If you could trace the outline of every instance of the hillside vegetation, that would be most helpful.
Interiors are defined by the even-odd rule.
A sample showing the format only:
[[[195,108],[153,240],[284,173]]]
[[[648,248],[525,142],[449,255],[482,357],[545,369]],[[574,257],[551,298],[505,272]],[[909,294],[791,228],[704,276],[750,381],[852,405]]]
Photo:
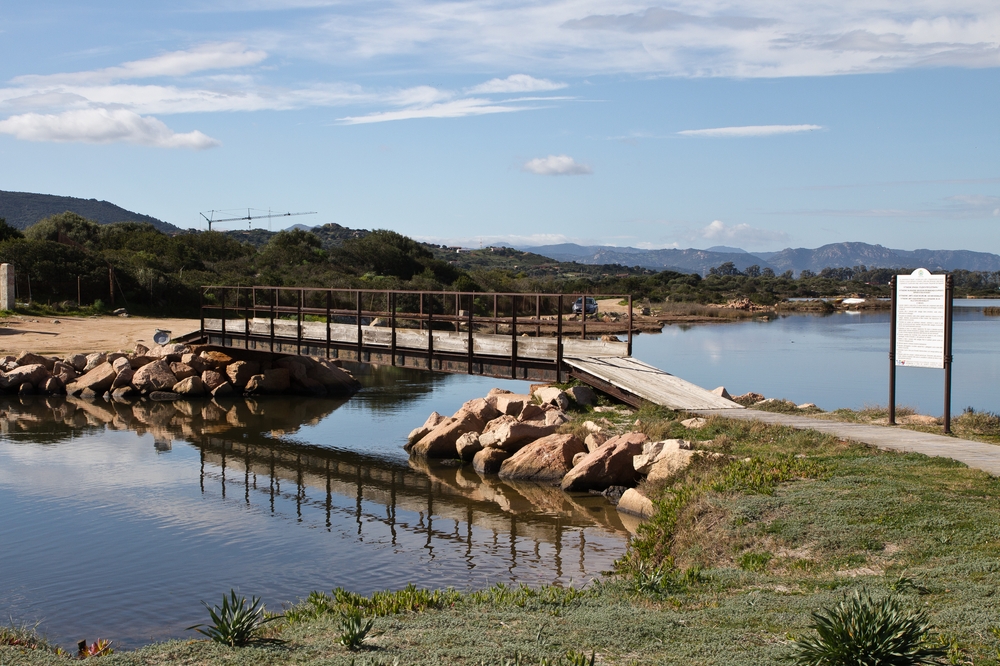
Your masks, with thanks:
[[[790,271],[777,276],[772,269],[750,266],[741,271],[729,262],[712,269],[707,277],[689,273],[564,262],[509,248],[488,248],[463,252],[419,242],[390,230],[355,230],[331,224],[308,231],[191,232],[169,235],[142,221],[102,224],[68,212],[48,217],[22,232],[0,222],[0,261],[15,265],[19,301],[66,308],[76,306],[78,296],[83,305],[126,307],[134,313],[165,314],[195,314],[199,300],[199,287],[206,285],[260,285],[385,289],[624,294],[652,302],[722,303],[738,297],[769,306],[794,297],[852,296],[875,297],[887,295],[892,269],[845,268],[803,272],[795,279]],[[955,271],[957,295],[997,296],[1000,285],[1000,272]]]

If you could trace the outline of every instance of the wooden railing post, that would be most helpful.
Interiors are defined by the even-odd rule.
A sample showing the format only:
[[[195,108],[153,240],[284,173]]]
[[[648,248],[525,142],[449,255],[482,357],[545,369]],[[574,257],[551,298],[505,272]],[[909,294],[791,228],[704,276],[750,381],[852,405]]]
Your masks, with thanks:
[[[512,306],[511,329],[511,377],[516,379],[517,357],[517,295],[511,295]]]
[[[326,306],[326,358],[330,359],[331,343],[331,321],[332,299],[332,289],[327,291]]]
[[[222,346],[225,347],[226,345],[226,332],[225,311],[227,292],[227,288],[222,288],[222,300],[220,318],[221,324]]]
[[[303,312],[304,290],[299,288],[297,311],[297,354],[301,355],[303,321]]]
[[[473,374],[474,356],[474,332],[473,315],[475,294],[469,294],[470,301],[467,315],[468,331],[468,374]]]
[[[586,334],[587,298],[585,293],[581,298],[581,308],[582,320],[581,335],[581,339],[586,339]]]
[[[498,315],[498,295],[494,293],[493,302],[494,306],[493,310],[494,328],[494,335],[498,334],[498,321],[497,323]]]
[[[359,363],[362,362],[363,342],[362,317],[362,311],[361,290],[356,290],[356,314],[357,336],[357,359]]]
[[[427,314],[428,345],[428,369],[433,370],[433,329],[432,324],[433,310],[433,306],[431,306]]]
[[[202,342],[208,342],[205,333],[205,310],[204,299],[206,290],[203,286],[199,294],[200,325],[200,329]]]
[[[536,309],[535,320],[536,318],[535,335],[536,337],[540,337],[540,319],[541,313],[540,304],[541,296],[538,294],[536,294]]]
[[[627,343],[627,355],[631,357],[633,346],[633,298],[631,294],[629,294],[628,313],[629,325]]]
[[[391,365],[396,366],[396,292],[391,292],[390,297],[390,308],[391,312],[390,316],[391,338],[390,348],[391,352]]]
[[[276,302],[278,297],[278,293],[277,289],[274,289],[269,299],[270,303],[270,351],[274,353],[275,333],[275,314]]]
[[[562,331],[562,324],[563,310],[564,304],[563,297],[560,293],[558,297],[557,312],[557,337],[556,360],[556,383],[562,383],[563,342]]]
[[[251,308],[251,303],[247,299],[245,311],[245,326],[244,324],[245,332],[244,337],[245,345],[245,349],[249,350],[250,334]],[[253,293],[251,288],[251,290],[251,296]]]

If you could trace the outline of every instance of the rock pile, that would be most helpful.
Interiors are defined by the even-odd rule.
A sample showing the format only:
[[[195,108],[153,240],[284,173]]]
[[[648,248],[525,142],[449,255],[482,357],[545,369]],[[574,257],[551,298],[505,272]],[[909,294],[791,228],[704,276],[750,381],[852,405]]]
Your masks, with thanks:
[[[291,356],[260,360],[237,360],[225,352],[208,348],[200,350],[181,344],[170,344],[148,348],[140,344],[132,351],[72,355],[65,358],[45,357],[28,352],[0,358],[0,391],[24,395],[37,393],[54,395],[66,393],[86,398],[102,396],[119,399],[147,396],[155,400],[171,400],[204,396],[222,397],[239,394],[295,393],[313,395],[350,395],[358,390],[359,384],[350,373],[340,367],[337,361]]]
[[[497,475],[503,481],[519,481],[558,485],[565,491],[601,491],[618,486],[632,489],[645,479],[655,482],[665,481],[685,469],[698,457],[716,458],[721,455],[692,449],[688,441],[674,439],[651,443],[642,432],[631,432],[609,437],[602,426],[592,421],[585,421],[582,428],[589,433],[583,441],[575,434],[559,432],[559,426],[569,420],[565,412],[572,404],[592,405],[596,397],[587,387],[574,387],[564,392],[553,386],[536,386],[529,396],[493,388],[486,397],[467,401],[453,416],[445,417],[434,411],[423,425],[410,433],[405,449],[416,457],[461,459],[481,475]],[[629,501],[619,505],[620,510],[646,517],[652,513],[652,503],[638,491],[628,493]]]

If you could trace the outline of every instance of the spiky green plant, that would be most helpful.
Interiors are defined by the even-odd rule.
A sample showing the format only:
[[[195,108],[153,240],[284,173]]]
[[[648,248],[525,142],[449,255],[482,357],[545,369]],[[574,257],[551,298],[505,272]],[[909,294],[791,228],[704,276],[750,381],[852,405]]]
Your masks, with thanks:
[[[338,642],[351,650],[357,649],[366,639],[373,626],[374,620],[370,618],[366,620],[360,610],[356,608],[351,608],[344,612],[340,624],[341,631]]]
[[[263,625],[276,620],[282,616],[265,616],[265,610],[258,597],[252,597],[250,602],[231,589],[229,595],[224,595],[221,606],[210,607],[207,603],[203,602],[212,620],[211,624],[200,624],[189,627],[217,642],[234,647],[242,647],[255,642],[279,642],[274,639],[263,639],[260,635]]]
[[[910,611],[904,609],[900,601],[892,597],[874,598],[869,594],[856,591],[835,607],[824,612],[812,612],[813,622],[810,626],[817,634],[801,638],[795,643],[792,661],[799,666],[908,666],[937,663],[937,658],[946,654],[943,648],[928,641],[929,621],[924,610]]]

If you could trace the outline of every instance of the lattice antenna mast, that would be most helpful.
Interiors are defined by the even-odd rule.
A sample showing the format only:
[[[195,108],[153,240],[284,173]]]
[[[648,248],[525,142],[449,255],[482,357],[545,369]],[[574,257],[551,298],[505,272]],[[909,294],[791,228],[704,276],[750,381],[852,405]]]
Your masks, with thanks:
[[[318,214],[314,211],[310,212],[289,212],[281,213],[269,211],[265,214],[253,215],[254,209],[248,208],[245,216],[223,218],[219,219],[214,218],[215,213],[225,213],[228,211],[213,210],[200,213],[208,224],[208,230],[212,232],[213,224],[223,223],[237,221],[248,221],[248,230],[252,225],[252,220],[259,219],[268,219],[269,229],[272,218]]]

